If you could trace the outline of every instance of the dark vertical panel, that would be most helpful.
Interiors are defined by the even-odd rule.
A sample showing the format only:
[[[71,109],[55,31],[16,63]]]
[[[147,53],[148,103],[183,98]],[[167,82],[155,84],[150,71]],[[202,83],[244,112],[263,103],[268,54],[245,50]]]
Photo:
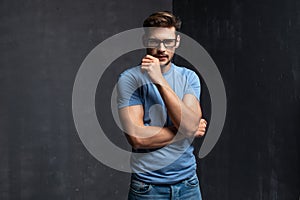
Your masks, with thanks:
[[[112,1],[86,0],[64,1],[52,0],[15,1],[1,0],[0,5],[0,143],[0,199],[6,200],[33,199],[70,199],[74,200],[111,199],[125,199],[127,194],[129,179],[129,174],[116,171],[104,166],[87,152],[77,135],[73,122],[71,106],[72,89],[77,70],[85,57],[93,48],[106,38],[124,30],[141,26],[143,19],[151,13],[160,10],[172,10],[171,1],[144,1],[132,0],[128,1],[116,0]],[[114,76],[114,74],[107,74],[107,76]],[[112,131],[119,131],[116,127]]]
[[[227,92],[228,108],[226,123],[219,141],[212,152],[205,158],[198,161],[204,199],[226,200],[239,199],[260,200],[264,199],[288,200],[299,199],[300,189],[300,172],[299,153],[300,138],[299,134],[300,106],[300,68],[299,64],[300,40],[300,4],[298,0],[278,1],[261,0],[257,1],[221,0],[190,0],[186,1],[174,1],[173,6],[174,12],[183,19],[183,32],[196,39],[210,54],[218,66],[223,78]],[[204,107],[204,112],[210,108]]]

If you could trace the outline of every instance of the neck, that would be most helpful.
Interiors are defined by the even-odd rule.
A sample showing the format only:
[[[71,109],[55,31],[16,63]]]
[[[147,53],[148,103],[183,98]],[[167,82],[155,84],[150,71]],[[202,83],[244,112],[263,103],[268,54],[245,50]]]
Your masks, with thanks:
[[[165,65],[161,65],[160,68],[161,66],[161,72],[164,73],[168,72],[170,70],[171,66],[171,62],[169,62]]]

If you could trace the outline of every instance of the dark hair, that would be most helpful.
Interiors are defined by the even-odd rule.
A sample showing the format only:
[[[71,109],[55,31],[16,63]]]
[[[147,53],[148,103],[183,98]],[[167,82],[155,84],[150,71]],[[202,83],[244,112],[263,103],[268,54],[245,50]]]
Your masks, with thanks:
[[[175,27],[176,31],[178,31],[181,27],[181,21],[178,17],[174,16],[171,12],[167,11],[160,11],[162,12],[157,12],[152,14],[146,19],[145,20],[143,24],[143,27],[167,27],[165,28]]]

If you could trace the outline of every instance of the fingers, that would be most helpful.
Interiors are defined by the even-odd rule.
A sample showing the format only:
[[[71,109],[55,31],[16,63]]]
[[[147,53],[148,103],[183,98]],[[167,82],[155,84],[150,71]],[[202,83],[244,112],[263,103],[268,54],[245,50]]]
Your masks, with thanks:
[[[199,123],[199,128],[204,129],[205,129],[207,125],[207,121],[205,119],[201,119]]]
[[[142,73],[147,72],[151,70],[152,70],[152,68],[156,66],[160,66],[159,64],[159,60],[156,58],[150,55],[146,55],[142,60],[141,65],[141,69]]]
[[[199,125],[202,124],[203,124],[207,125],[207,121],[205,119],[201,118],[200,121]]]
[[[153,63],[154,62],[153,59],[145,58],[143,58],[142,61],[142,63]]]
[[[201,137],[205,134],[206,130],[207,122],[205,119],[201,119],[199,123],[198,129],[195,134],[195,137]]]
[[[142,60],[141,65],[143,67],[150,67],[154,62],[154,60],[146,57],[145,56]]]
[[[141,65],[141,69],[142,73],[146,72],[149,67],[151,67],[152,63],[153,65],[153,60],[152,60],[148,58],[144,57],[142,60]]]
[[[146,63],[144,64],[148,63],[152,63],[159,62],[159,60],[157,58],[147,54],[142,60],[142,63]]]
[[[158,59],[156,58],[155,57],[148,54],[143,58],[148,59],[154,60],[152,59]]]
[[[206,131],[202,131],[198,130],[198,132],[197,130],[194,136],[195,137],[200,137],[204,136],[205,132]]]

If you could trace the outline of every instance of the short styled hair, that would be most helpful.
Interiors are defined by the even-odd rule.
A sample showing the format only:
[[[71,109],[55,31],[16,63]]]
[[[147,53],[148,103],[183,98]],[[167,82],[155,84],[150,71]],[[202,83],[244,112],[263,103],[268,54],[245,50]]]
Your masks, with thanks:
[[[180,19],[172,14],[171,12],[167,11],[160,11],[162,12],[157,12],[152,14],[147,18],[145,20],[143,24],[143,27],[161,27],[168,28],[175,27],[176,31],[178,31],[181,27],[181,23],[182,23]]]

